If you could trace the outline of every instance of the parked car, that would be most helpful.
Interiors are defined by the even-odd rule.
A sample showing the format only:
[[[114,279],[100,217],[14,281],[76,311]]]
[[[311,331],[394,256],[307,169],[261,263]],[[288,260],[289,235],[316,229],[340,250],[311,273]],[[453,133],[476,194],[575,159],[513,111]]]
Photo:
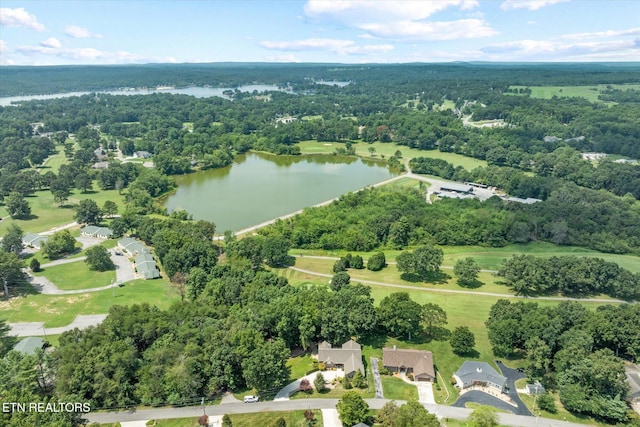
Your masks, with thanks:
[[[115,252],[114,250],[114,254],[118,256],[122,256],[123,255],[122,252],[116,250]]]
[[[248,395],[246,396],[244,396],[244,403],[256,403],[259,401],[259,397],[258,396]]]

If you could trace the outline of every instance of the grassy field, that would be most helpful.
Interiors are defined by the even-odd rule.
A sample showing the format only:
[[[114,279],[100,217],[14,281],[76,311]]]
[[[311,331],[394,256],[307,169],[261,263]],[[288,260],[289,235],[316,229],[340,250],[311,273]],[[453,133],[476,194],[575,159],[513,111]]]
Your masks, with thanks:
[[[35,276],[44,276],[56,285],[59,289],[66,290],[74,290],[95,288],[105,286],[115,282],[116,278],[115,270],[100,272],[90,270],[88,265],[83,261],[80,261],[71,263],[58,265],[44,268],[41,272],[34,273]]]
[[[179,300],[179,296],[170,286],[168,280],[160,279],[147,281],[140,279],[131,282],[127,282],[123,287],[102,291],[72,295],[44,295],[35,293],[14,297],[7,301],[0,302],[0,310],[4,319],[10,323],[18,322],[45,321],[45,327],[57,327],[69,325],[78,314],[106,314],[112,305],[130,305],[143,302],[155,305],[162,309],[166,309],[174,302]]]
[[[253,427],[257,426],[270,427],[280,418],[284,419],[288,427],[307,427],[304,415],[304,411],[298,409],[297,411],[252,413],[248,414],[228,414],[234,427]],[[148,423],[149,426],[154,425],[160,427],[198,427],[197,418],[183,418],[167,420],[158,420]],[[314,414],[317,421],[316,425],[320,427],[323,423],[322,414],[320,410],[313,410]],[[104,424],[103,427],[111,427],[111,424]]]
[[[358,156],[365,158],[379,159],[392,157],[398,149],[402,154],[403,160],[410,159],[416,157],[429,157],[442,159],[451,163],[455,166],[461,165],[466,169],[471,170],[479,166],[486,167],[487,163],[485,161],[464,156],[454,153],[441,152],[437,150],[420,150],[398,145],[394,143],[383,143],[377,142],[370,144],[359,142],[353,145]],[[303,141],[298,144],[302,154],[332,154],[337,147],[344,147],[344,143],[332,142]],[[371,147],[376,148],[373,157],[369,151]]]
[[[306,375],[314,370],[313,360],[308,352],[303,355],[288,359],[287,365],[290,369],[290,381],[292,382]]]
[[[42,232],[47,231],[54,227],[73,222],[75,212],[72,207],[85,199],[93,199],[101,208],[106,200],[111,200],[117,204],[120,212],[124,211],[124,198],[116,190],[98,191],[94,184],[94,190],[83,194],[76,190],[74,192],[61,208],[55,201],[52,194],[49,190],[35,192],[33,195],[25,198],[31,207],[32,217],[26,220],[16,220],[8,218],[0,222],[0,234],[5,233],[8,225],[14,222],[26,232]],[[0,216],[6,216],[6,210],[3,205],[0,209]]]
[[[408,383],[397,377],[382,375],[381,378],[383,394],[386,399],[401,400],[409,401],[410,400],[418,400],[418,394],[417,387]]]
[[[56,149],[56,153],[48,157],[42,167],[38,167],[38,172],[42,174],[51,171],[57,174],[59,170],[62,165],[67,163],[68,161],[64,153],[64,145],[58,145],[54,148]]]
[[[531,92],[531,97],[545,99],[550,99],[554,96],[559,97],[581,97],[593,102],[597,102],[609,104],[616,104],[614,103],[601,101],[598,99],[598,95],[609,86],[614,88],[623,90],[628,89],[640,90],[640,84],[625,84],[623,85],[617,84],[611,85],[599,85],[577,86],[530,86]],[[523,89],[527,86],[511,86],[510,89]]]
[[[601,258],[607,261],[614,262],[626,269],[633,272],[640,272],[640,257],[633,255],[608,254],[580,247],[555,245],[547,242],[532,242],[525,244],[513,244],[498,248],[475,246],[443,246],[444,256],[443,266],[453,266],[458,259],[469,257],[473,257],[478,265],[483,269],[492,270],[499,269],[501,262],[515,254],[527,254],[544,257],[571,255],[576,256],[591,256]],[[331,251],[298,249],[294,249],[289,252],[293,255],[317,255],[338,257],[347,255],[348,251],[339,250]],[[402,251],[396,250],[384,250],[387,262],[394,262],[396,256]],[[361,255],[366,261],[372,253],[364,252],[350,252],[354,255]]]

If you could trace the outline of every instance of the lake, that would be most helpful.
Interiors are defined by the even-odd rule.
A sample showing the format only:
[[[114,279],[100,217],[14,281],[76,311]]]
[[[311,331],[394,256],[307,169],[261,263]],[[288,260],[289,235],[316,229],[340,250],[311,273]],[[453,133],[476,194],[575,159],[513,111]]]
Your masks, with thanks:
[[[173,89],[129,89],[105,91],[70,92],[42,95],[35,95],[4,97],[0,97],[0,106],[7,106],[14,102],[18,102],[33,100],[41,100],[86,95],[92,93],[104,93],[112,95],[146,95],[156,93],[182,94],[202,98],[217,96],[219,97],[230,98],[222,93],[228,90],[237,90],[250,93],[255,91],[259,93],[267,91],[282,91],[290,93],[292,92],[282,89],[275,85],[256,84],[254,85],[246,85],[235,88],[192,87]]]
[[[218,234],[228,230],[236,231],[296,211],[385,180],[397,175],[379,164],[357,158],[330,156],[277,156],[253,153],[238,156],[232,165],[225,168],[202,171],[177,177],[178,189],[165,200],[165,206],[170,212],[179,209],[184,209],[196,218],[215,222]]]

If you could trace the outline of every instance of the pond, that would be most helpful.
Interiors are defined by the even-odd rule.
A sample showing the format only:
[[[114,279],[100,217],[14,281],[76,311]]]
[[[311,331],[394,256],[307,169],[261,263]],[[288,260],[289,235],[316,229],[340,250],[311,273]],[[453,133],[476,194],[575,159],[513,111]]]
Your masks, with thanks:
[[[382,165],[357,158],[330,156],[277,156],[253,153],[238,156],[232,165],[225,168],[202,171],[177,177],[178,190],[166,199],[165,206],[169,212],[182,208],[197,218],[215,222],[218,234],[228,230],[237,231],[299,210],[388,179],[396,175]]]

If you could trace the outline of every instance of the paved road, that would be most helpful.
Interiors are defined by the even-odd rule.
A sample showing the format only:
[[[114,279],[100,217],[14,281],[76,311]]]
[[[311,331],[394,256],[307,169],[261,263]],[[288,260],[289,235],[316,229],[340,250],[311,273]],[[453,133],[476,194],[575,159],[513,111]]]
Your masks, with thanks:
[[[44,322],[32,322],[12,323],[8,324],[11,329],[7,335],[22,337],[31,336],[54,335],[58,335],[62,333],[76,328],[80,329],[84,329],[90,326],[96,326],[102,322],[106,318],[107,314],[100,314],[98,315],[78,315],[69,325],[62,327],[48,328],[44,328]]]
[[[278,411],[287,411],[311,409],[334,409],[339,399],[300,399],[296,400],[273,402],[263,402],[248,404],[241,403],[223,404],[212,406],[206,406],[205,410],[208,415],[238,414]],[[195,418],[202,414],[203,409],[200,405],[194,407],[172,408],[161,408],[115,412],[92,412],[84,416],[89,422],[108,423],[154,419]],[[510,414],[500,413],[498,417],[501,424],[518,427],[586,427],[582,424],[579,424]],[[473,410],[466,408],[460,408],[441,405],[423,405],[430,413],[434,413],[441,417],[465,420]],[[371,409],[379,409],[391,400],[385,399],[365,399]],[[396,401],[399,405],[407,402]]]
[[[454,407],[465,408],[466,403],[477,403],[482,405],[491,406],[499,409],[504,410],[521,415],[530,415],[530,413],[527,409],[528,414],[521,414],[517,412],[520,409],[500,399],[478,390],[472,390],[467,392],[466,392],[459,397],[453,405]]]

